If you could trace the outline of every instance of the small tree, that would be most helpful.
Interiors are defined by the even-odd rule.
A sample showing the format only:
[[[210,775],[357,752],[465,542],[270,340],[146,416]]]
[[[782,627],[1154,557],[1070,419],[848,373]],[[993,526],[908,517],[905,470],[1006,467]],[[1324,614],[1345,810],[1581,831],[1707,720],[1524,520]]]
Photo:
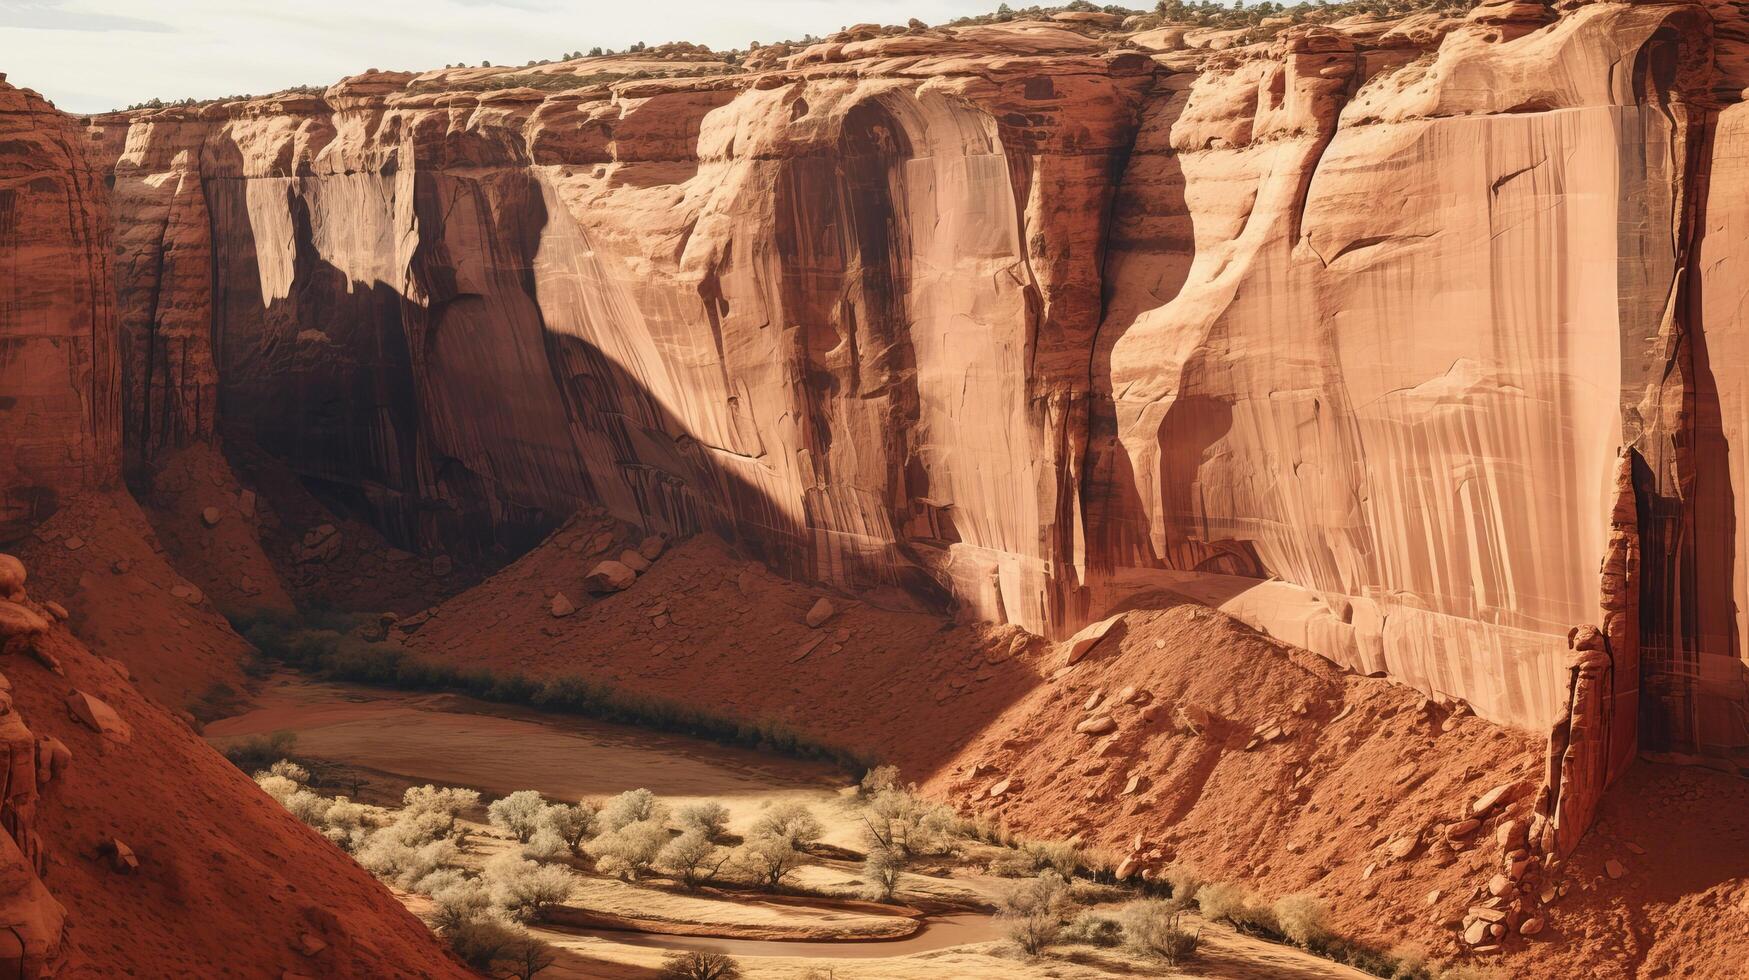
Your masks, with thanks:
[[[606,831],[615,831],[634,823],[649,821],[665,823],[667,818],[667,809],[650,790],[641,788],[624,792],[610,799],[602,808],[599,815],[600,824]]]
[[[697,829],[712,843],[720,842],[725,835],[730,813],[722,803],[708,801],[687,806],[680,809],[676,815],[676,821],[683,830]]]
[[[687,890],[693,890],[713,880],[728,859],[728,853],[715,845],[704,831],[695,827],[686,831],[666,844],[658,855],[656,864],[678,876]]]
[[[1180,914],[1171,903],[1160,900],[1143,900],[1127,904],[1121,912],[1126,945],[1142,955],[1152,958],[1169,967],[1174,967],[1194,956],[1200,939],[1200,933],[1192,933],[1180,927]]]
[[[889,902],[897,892],[900,879],[907,862],[903,855],[885,846],[874,846],[868,851],[863,870],[863,876],[868,896],[876,901]]]
[[[1046,871],[1038,877],[1011,890],[1000,902],[1001,916],[1010,939],[1029,956],[1038,956],[1059,938],[1064,923],[1075,907],[1066,878],[1053,871]]]
[[[742,975],[739,966],[735,960],[724,954],[700,951],[676,951],[665,955],[660,976],[665,980],[738,980]]]
[[[525,932],[506,945],[493,960],[494,977],[530,980],[555,962],[555,956],[549,944]]]
[[[515,792],[490,804],[487,810],[488,819],[491,825],[512,835],[519,842],[526,843],[540,826],[541,816],[547,805],[537,792],[529,790]]]
[[[823,833],[823,827],[808,807],[798,802],[785,802],[774,805],[755,822],[750,833],[750,838],[774,837],[785,841],[791,848],[804,851],[816,844]]]
[[[752,875],[773,890],[780,888],[785,878],[802,862],[804,855],[785,837],[773,834],[751,836],[746,843],[736,851],[737,862]]]
[[[490,890],[493,903],[520,921],[540,921],[551,907],[568,899],[576,887],[576,877],[570,870],[558,865],[541,865],[512,853],[505,853],[491,859],[486,865],[483,876]]]
[[[668,831],[661,822],[652,819],[634,822],[602,834],[589,843],[587,850],[597,861],[597,870],[629,880],[634,880],[651,866],[669,841]]]
[[[528,842],[522,846],[521,852],[524,857],[541,862],[551,862],[571,853],[570,848],[565,840],[550,827],[540,827],[531,836]]]
[[[491,896],[485,883],[481,878],[467,876],[456,869],[441,869],[421,879],[416,889],[429,895],[433,903],[433,910],[430,916],[431,925],[438,930],[446,932],[486,913],[491,905]]]
[[[590,835],[596,824],[596,809],[591,805],[580,803],[575,805],[557,804],[546,807],[540,814],[541,825],[557,834],[574,854],[579,851],[585,838]]]
[[[429,814],[437,818],[438,836],[446,837],[453,834],[456,820],[461,813],[478,805],[479,793],[475,790],[428,785],[420,787],[410,787],[403,793],[403,807],[401,817],[416,816]]]
[[[492,969],[493,965],[523,934],[514,924],[492,916],[478,916],[461,921],[445,930],[444,937],[452,950],[468,965],[482,972]]]

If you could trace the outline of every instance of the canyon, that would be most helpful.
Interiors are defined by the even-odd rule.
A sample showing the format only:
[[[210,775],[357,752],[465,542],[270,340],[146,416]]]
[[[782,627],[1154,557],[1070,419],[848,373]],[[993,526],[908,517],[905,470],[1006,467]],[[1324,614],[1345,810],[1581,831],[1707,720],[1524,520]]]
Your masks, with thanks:
[[[107,968],[194,938],[159,915],[191,890],[274,889],[274,897],[210,909],[206,931],[266,907],[257,945],[321,934],[327,975],[461,974],[387,891],[272,806],[192,732],[202,708],[249,690],[238,616],[326,604],[383,617],[384,634],[432,659],[553,676],[584,669],[645,692],[784,723],[905,769],[932,795],[1030,827],[1074,830],[1156,871],[1169,853],[1274,887],[1330,891],[1343,925],[1372,940],[1426,932],[1467,956],[1469,890],[1493,874],[1465,858],[1348,881],[1353,849],[1425,854],[1468,816],[1499,824],[1514,926],[1550,922],[1565,944],[1510,935],[1497,955],[1512,976],[1731,976],[1749,920],[1749,850],[1726,820],[1749,771],[1749,523],[1744,520],[1749,391],[1749,13],[1739,4],[1496,1],[1471,8],[1226,30],[1096,13],[934,28],[858,26],[816,43],[757,46],[732,58],[690,45],[513,67],[361,72],[324,89],[73,117],[0,78],[0,547],[23,561],[0,569],[11,758],[0,857],[23,975]],[[225,827],[191,804],[142,839],[179,869],[112,916],[104,871],[87,860],[116,790],[245,814]],[[1628,834],[1671,862],[1671,886],[1600,873]],[[131,742],[67,714],[70,683],[125,720]],[[1586,868],[1588,897],[1550,913],[1531,886]],[[1698,841],[1725,849],[1714,878],[1693,870]],[[283,851],[271,885],[236,865]],[[73,749],[69,776],[45,779],[56,739]],[[1663,818],[1695,834],[1656,845],[1643,833]],[[325,916],[282,893],[341,892]],[[223,873],[183,869],[219,847]]]

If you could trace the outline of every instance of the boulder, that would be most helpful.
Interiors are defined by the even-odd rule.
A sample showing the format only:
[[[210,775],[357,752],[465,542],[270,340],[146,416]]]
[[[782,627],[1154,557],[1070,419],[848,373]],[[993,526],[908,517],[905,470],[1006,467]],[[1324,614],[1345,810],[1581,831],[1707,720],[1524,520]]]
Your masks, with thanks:
[[[1100,715],[1084,720],[1075,726],[1075,731],[1080,734],[1096,736],[1108,734],[1118,729],[1117,721],[1109,715]]]
[[[222,521],[223,515],[222,511],[216,506],[208,506],[203,509],[201,513],[201,519],[204,525],[210,528],[215,527]]]
[[[1605,869],[1606,873],[1610,879],[1615,880],[1623,877],[1628,873],[1626,868],[1618,859],[1610,858],[1605,863]]]
[[[131,740],[131,729],[107,703],[90,694],[76,690],[67,696],[66,702],[70,715],[76,720],[107,737],[126,743]]]
[[[811,628],[819,628],[834,617],[837,611],[833,603],[827,597],[821,597],[813,605],[805,615],[805,624]]]
[[[1471,811],[1472,816],[1479,817],[1487,813],[1506,799],[1515,787],[1516,783],[1506,783],[1495,787],[1476,799],[1472,804]]]
[[[294,550],[294,559],[299,563],[323,563],[331,561],[339,555],[342,544],[342,537],[338,529],[332,524],[322,524],[305,532],[300,543]]]
[[[549,611],[554,618],[562,618],[570,616],[576,612],[576,607],[562,591],[553,595],[549,604]]]
[[[636,572],[622,562],[611,560],[599,562],[585,577],[585,586],[593,593],[608,593],[620,591],[630,587],[636,581]]]
[[[138,870],[139,864],[137,857],[130,847],[118,839],[111,838],[99,845],[99,855],[109,859],[112,870],[121,874],[130,874]]]
[[[1072,665],[1080,661],[1114,630],[1124,617],[1120,614],[1085,626],[1069,639],[1065,663]]]
[[[25,598],[26,568],[18,558],[9,554],[0,553],[0,599],[15,601],[21,601]]]
[[[304,956],[315,956],[328,948],[328,943],[313,933],[305,932],[300,937],[297,950]]]
[[[69,769],[73,760],[72,752],[61,740],[53,736],[40,736],[37,740],[36,752],[37,780],[39,788],[52,782]]]
[[[0,600],[0,640],[9,640],[15,637],[32,638],[46,633],[50,627],[49,621],[41,615],[25,606],[6,600]]]
[[[665,548],[666,539],[659,535],[652,535],[644,538],[639,544],[637,550],[640,555],[648,561],[653,562],[661,555]]]
[[[645,558],[637,551],[630,549],[625,549],[619,554],[618,561],[635,572],[640,573],[648,570],[651,566],[651,562]]]

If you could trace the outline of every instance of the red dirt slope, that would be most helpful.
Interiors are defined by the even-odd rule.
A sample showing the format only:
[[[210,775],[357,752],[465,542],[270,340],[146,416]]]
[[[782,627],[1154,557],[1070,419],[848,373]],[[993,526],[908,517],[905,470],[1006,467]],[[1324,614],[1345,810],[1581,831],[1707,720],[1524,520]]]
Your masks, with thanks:
[[[1349,674],[1313,654],[1279,643],[1214,610],[1160,594],[1132,613],[1077,665],[1062,672],[1067,650],[1011,630],[967,626],[834,594],[838,614],[816,631],[802,621],[822,591],[778,578],[708,535],[671,546],[627,591],[590,598],[582,580],[597,561],[626,547],[628,537],[602,521],[576,522],[494,577],[441,605],[403,641],[425,656],[539,676],[573,673],[747,719],[776,719],[813,738],[898,764],[930,792],[968,810],[990,813],[1031,837],[1080,835],[1154,868],[1175,861],[1272,897],[1308,890],[1326,901],[1341,932],[1384,948],[1410,944],[1442,957],[1456,953],[1457,925],[1503,867],[1502,826],[1525,819],[1542,770],[1543,740],[1486,723],[1459,706],[1434,704],[1402,686]],[[1643,976],[1726,977],[1739,967],[1725,949],[1742,931],[1711,932],[1749,915],[1749,843],[1730,822],[1749,805],[1749,785],[1715,773],[1639,765],[1609,798],[1602,820],[1571,859],[1542,882],[1569,889],[1545,908],[1538,893],[1525,904],[1547,922],[1542,933],[1477,961],[1507,977],[1554,978],[1585,972],[1604,980]],[[1640,815],[1635,794],[1656,793],[1671,833],[1662,835]],[[1468,829],[1472,803],[1499,785],[1512,789]],[[1115,733],[1079,735],[1077,724],[1110,714]],[[1640,871],[1671,866],[1670,887],[1648,885]],[[1602,869],[1612,855],[1628,864],[1628,877],[1612,882]],[[561,590],[578,609],[555,617],[550,599]],[[1631,855],[1618,826],[1651,856]],[[1279,725],[1282,736],[1250,744]]]
[[[114,668],[85,649],[62,625],[39,643],[65,667],[64,678],[23,656],[4,657],[3,670],[14,686],[17,709],[36,735],[60,738],[74,753],[70,769],[45,787],[36,823],[50,855],[44,883],[70,913],[70,940],[77,976],[206,977],[463,977],[469,974],[451,961],[426,928],[350,858],[294,819],[181,723],[143,698]],[[73,689],[94,695],[112,707],[133,732],[123,744],[72,720],[64,700]],[[132,874],[117,873],[97,848],[114,837],[135,851],[140,865]],[[327,945],[309,956],[297,948],[307,935]]]
[[[9,547],[30,569],[30,593],[39,600],[55,600],[71,611],[74,631],[91,652],[127,663],[142,691],[176,711],[194,706],[217,690],[241,691],[246,681],[239,667],[254,649],[233,630],[204,593],[172,568],[152,529],[134,501],[124,493],[90,491],[63,499],[61,509],[27,538]]]

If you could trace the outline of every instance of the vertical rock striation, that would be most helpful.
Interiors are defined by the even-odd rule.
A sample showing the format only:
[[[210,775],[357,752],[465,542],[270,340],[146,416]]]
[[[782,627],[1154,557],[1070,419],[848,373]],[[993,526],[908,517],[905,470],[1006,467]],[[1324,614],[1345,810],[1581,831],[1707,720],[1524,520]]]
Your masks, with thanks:
[[[114,296],[110,266],[110,219],[99,171],[87,164],[80,128],[32,91],[11,87],[0,75],[0,540],[11,538],[54,512],[62,493],[112,484],[119,474],[120,415],[117,397],[119,364],[113,327]]]
[[[1735,766],[1749,743],[1739,497],[1744,234],[1749,34],[1733,6],[1510,3],[1481,4],[1464,17],[1360,18],[1286,28],[1263,40],[1169,29],[1124,36],[1027,23],[893,34],[856,29],[801,51],[762,51],[739,73],[693,60],[685,78],[615,79],[620,61],[353,77],[324,92],[94,118],[89,146],[114,158],[128,447],[138,460],[192,439],[246,442],[283,460],[334,507],[369,518],[401,544],[511,549],[585,502],[666,533],[721,530],[790,574],[857,589],[881,589],[1058,637],[1160,587],[1192,594],[1359,671],[1385,674],[1514,726],[1554,733],[1544,819],[1562,841],[1638,749]]]

